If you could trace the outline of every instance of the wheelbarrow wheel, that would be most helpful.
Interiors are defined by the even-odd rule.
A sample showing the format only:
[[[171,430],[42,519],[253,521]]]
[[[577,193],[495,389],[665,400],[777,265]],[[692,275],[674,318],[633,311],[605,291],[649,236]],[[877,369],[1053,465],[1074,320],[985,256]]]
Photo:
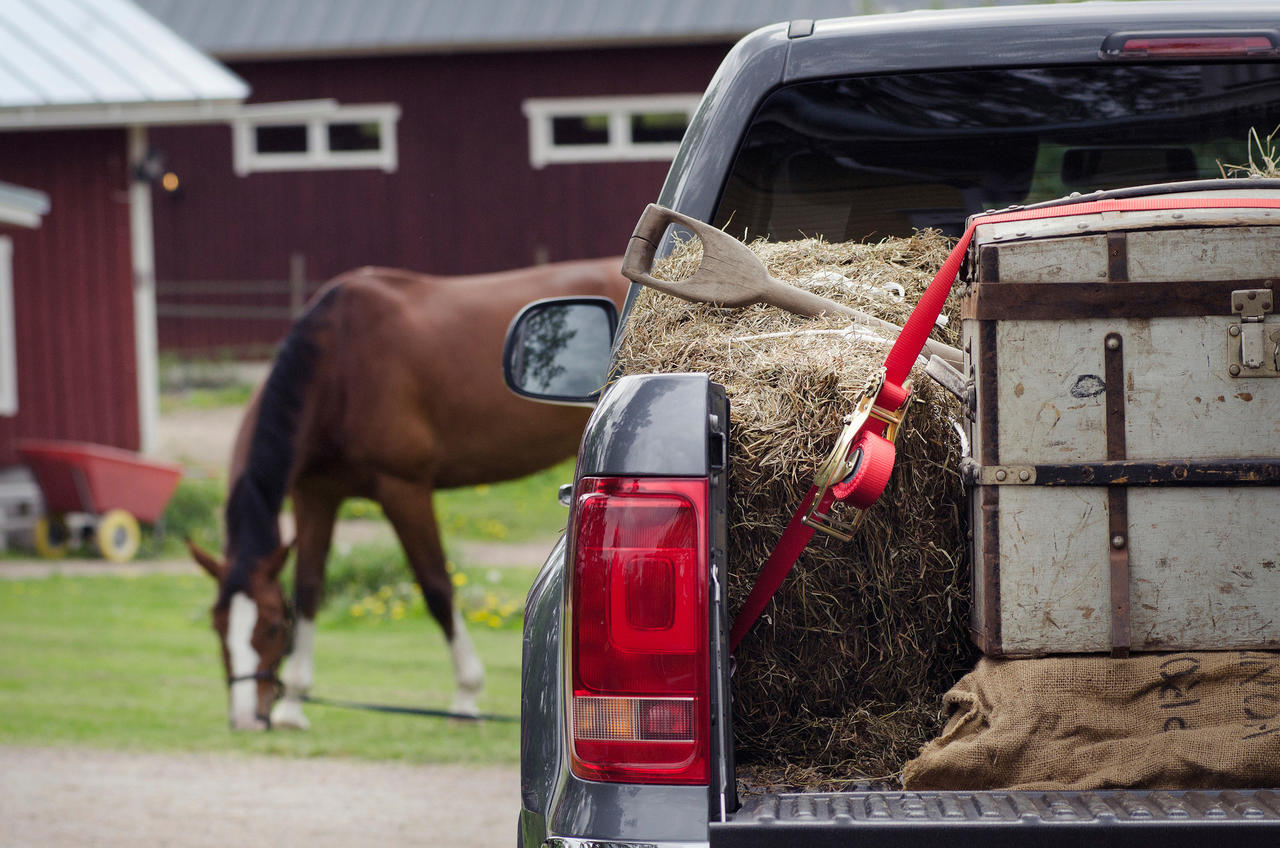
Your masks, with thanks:
[[[140,526],[132,514],[122,509],[115,509],[109,511],[101,517],[96,526],[95,537],[98,549],[103,557],[112,562],[126,562],[132,559],[139,549],[141,538]]]
[[[65,557],[70,550],[71,538],[71,533],[63,515],[52,514],[40,517],[36,522],[33,529],[34,545],[37,554],[44,558],[56,559]]]

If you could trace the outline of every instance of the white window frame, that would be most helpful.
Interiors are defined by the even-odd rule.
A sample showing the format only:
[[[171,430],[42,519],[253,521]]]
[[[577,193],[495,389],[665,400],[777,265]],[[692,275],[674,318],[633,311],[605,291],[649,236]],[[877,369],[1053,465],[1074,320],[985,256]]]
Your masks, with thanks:
[[[241,176],[259,172],[339,169],[380,169],[389,173],[398,169],[396,130],[401,108],[393,103],[341,105],[331,100],[317,100],[243,106],[232,121],[234,171]],[[328,148],[328,126],[337,123],[365,123],[378,122],[381,148],[369,151],[333,151]],[[306,152],[262,153],[256,150],[256,131],[258,127],[306,125],[308,142]]]
[[[668,161],[674,158],[679,146],[677,142],[634,142],[631,136],[631,118],[637,114],[669,112],[684,112],[690,120],[701,98],[700,94],[670,94],[662,95],[568,98],[535,98],[524,100],[522,107],[529,123],[530,163],[536,170],[553,163],[580,163],[618,161]],[[608,114],[608,141],[601,144],[555,145],[553,133],[553,120],[557,118],[590,116]]]
[[[16,324],[13,299],[12,253],[12,238],[0,235],[0,416],[15,416],[18,411]]]

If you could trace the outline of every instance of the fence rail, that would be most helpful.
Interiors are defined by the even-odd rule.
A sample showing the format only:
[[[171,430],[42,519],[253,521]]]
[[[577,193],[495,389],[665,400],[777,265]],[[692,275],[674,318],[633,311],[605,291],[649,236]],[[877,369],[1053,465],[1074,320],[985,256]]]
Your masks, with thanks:
[[[225,306],[198,304],[157,304],[157,318],[195,318],[241,320],[290,320],[297,316],[295,310],[286,306],[243,305]]]
[[[156,286],[156,308],[161,348],[167,350],[228,349],[275,345],[287,330],[288,323],[300,315],[309,297],[324,283],[307,279],[305,258],[299,253],[290,258],[288,279],[222,280],[158,280]]]
[[[174,296],[182,297],[209,294],[227,295],[244,294],[292,294],[295,285],[295,281],[280,279],[264,279],[266,280],[172,281],[157,281],[157,297]]]

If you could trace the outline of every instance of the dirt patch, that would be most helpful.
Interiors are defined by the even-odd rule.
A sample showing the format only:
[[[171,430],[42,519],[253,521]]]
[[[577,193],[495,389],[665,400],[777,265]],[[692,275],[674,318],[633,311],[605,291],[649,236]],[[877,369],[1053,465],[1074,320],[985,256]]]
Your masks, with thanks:
[[[518,768],[390,764],[227,755],[133,753],[71,748],[0,747],[0,845],[88,846],[180,845],[184,846],[281,845],[329,846],[446,844],[463,848],[485,848],[513,842],[519,805]]]
[[[229,464],[233,445],[243,414],[241,407],[219,407],[221,408],[181,410],[162,414],[158,418],[154,435],[154,450],[150,453],[157,458],[183,464],[190,471],[213,477],[226,475]]]

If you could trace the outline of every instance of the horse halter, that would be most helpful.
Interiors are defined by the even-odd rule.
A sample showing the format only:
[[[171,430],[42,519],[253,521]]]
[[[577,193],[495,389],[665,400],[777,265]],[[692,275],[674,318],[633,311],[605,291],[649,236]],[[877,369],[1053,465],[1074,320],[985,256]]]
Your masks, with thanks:
[[[270,682],[274,684],[275,693],[273,699],[273,703],[281,697],[284,687],[275,669],[270,669],[250,674],[227,676],[228,686],[240,682],[249,681]],[[267,730],[271,730],[271,721],[269,713],[255,712],[254,717],[265,724]]]
[[[233,675],[227,675],[227,683],[229,687],[237,683],[246,681],[269,682],[274,685],[274,693],[273,702],[278,700],[283,696],[284,684],[277,672],[284,657],[290,655],[294,648],[296,629],[296,614],[293,604],[286,599],[284,606],[285,612],[285,648],[280,659],[275,662],[272,668],[265,670],[260,670],[251,674]],[[269,730],[271,726],[269,714],[255,713],[255,718],[264,722]]]
[[[270,682],[274,684],[277,690],[277,699],[280,695],[280,690],[283,690],[283,683],[277,673],[276,669],[264,670],[252,674],[234,675],[227,678],[228,685],[247,681]]]

